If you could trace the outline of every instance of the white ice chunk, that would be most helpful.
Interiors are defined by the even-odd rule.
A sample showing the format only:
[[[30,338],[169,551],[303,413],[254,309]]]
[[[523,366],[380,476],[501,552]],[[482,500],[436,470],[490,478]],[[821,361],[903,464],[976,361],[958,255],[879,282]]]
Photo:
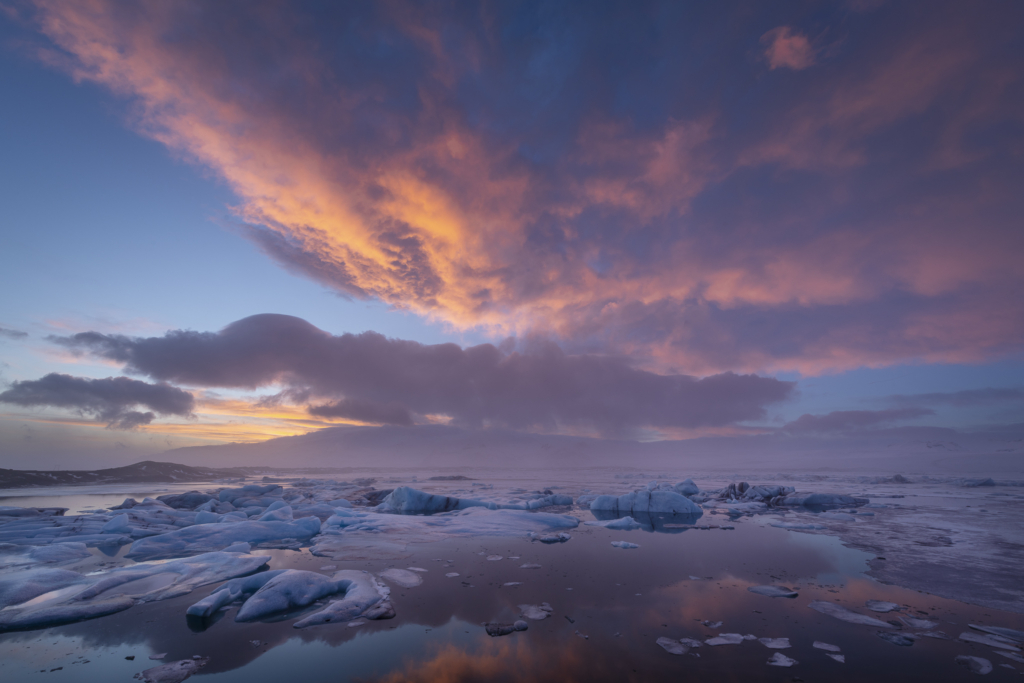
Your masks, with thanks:
[[[841,650],[840,646],[833,645],[819,641],[814,641],[812,645],[815,648],[824,650],[830,652],[840,652]]]
[[[892,625],[878,619],[852,611],[840,605],[834,603],[822,601],[813,601],[807,606],[819,612],[849,623],[865,625],[884,628],[892,628]]]
[[[930,620],[906,616],[900,616],[899,619],[904,623],[912,628],[923,629],[932,629],[938,626],[938,622]]]
[[[269,581],[286,570],[274,570],[225,582],[205,598],[187,608],[186,614],[193,616],[208,617],[221,608],[255,593]]]
[[[705,640],[706,645],[715,646],[731,644],[740,644],[745,640],[744,635],[732,633],[724,633],[712,638]]]
[[[504,559],[504,557],[500,555],[489,555],[486,559],[489,561],[499,561]]]
[[[553,614],[553,608],[546,602],[539,605],[525,604],[518,606],[521,611],[522,616],[534,620],[542,620]]]
[[[100,531],[103,533],[130,533],[130,524],[128,514],[123,513],[116,516],[106,523],[103,526]]]
[[[460,575],[459,573],[455,572],[450,572],[445,574],[446,577],[449,578],[459,577]]]
[[[787,649],[791,647],[791,645],[788,638],[760,638],[759,640],[762,644],[771,649]]]
[[[773,654],[772,658],[768,660],[767,664],[773,666],[786,667],[790,667],[798,663],[797,661],[779,652]]]
[[[264,583],[251,597],[247,599],[237,613],[236,621],[254,621],[288,610],[306,606],[322,598],[344,590],[344,585],[339,581],[315,572],[300,570],[285,570]]]
[[[612,546],[623,549],[634,549],[639,548],[639,544],[619,540],[621,541],[612,541],[611,544]]]
[[[994,627],[982,625],[969,624],[969,628],[976,630],[998,636],[1019,643],[1024,642],[1024,631],[1001,627]]]
[[[773,585],[762,585],[760,586],[751,586],[746,589],[750,592],[769,597],[775,597],[794,598],[798,597],[798,593],[785,586]]]
[[[522,565],[521,564],[520,568],[535,569],[540,568],[543,566],[542,565],[534,563],[526,563]]]
[[[144,671],[135,675],[135,678],[146,683],[181,683],[208,663],[208,658],[193,659],[195,658],[164,664]]]
[[[402,569],[394,568],[390,568],[380,572],[380,577],[388,581],[399,585],[406,588],[416,587],[422,584],[423,579],[418,573]]]
[[[827,656],[840,663],[845,663],[845,655],[841,654],[833,653],[826,653]]]

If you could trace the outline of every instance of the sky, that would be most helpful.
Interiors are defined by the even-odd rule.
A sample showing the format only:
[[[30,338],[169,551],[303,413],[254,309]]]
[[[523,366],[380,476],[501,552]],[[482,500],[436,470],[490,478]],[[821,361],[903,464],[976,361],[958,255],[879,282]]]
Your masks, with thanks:
[[[1024,6],[1011,2],[589,3],[138,3],[3,0],[0,4],[0,238],[0,464],[58,466],[199,444],[257,441],[341,424],[460,427],[645,440],[760,434],[835,436],[911,426],[999,431],[1024,422],[1024,33]]]

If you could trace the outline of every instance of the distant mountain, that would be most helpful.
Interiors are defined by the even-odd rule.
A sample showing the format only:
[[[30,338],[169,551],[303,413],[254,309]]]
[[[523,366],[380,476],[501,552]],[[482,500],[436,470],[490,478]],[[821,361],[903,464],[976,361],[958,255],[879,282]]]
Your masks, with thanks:
[[[1006,432],[991,431],[962,432],[940,428],[903,428],[824,436],[793,436],[778,434],[694,438],[687,440],[645,442],[525,433],[494,429],[467,430],[449,426],[425,425],[411,427],[389,426],[378,427],[338,426],[296,436],[277,438],[254,444],[231,444],[182,448],[165,452],[162,457],[180,462],[227,466],[290,468],[299,467],[331,468],[343,472],[386,470],[427,476],[467,474],[478,469],[510,471],[568,471],[597,468],[610,472],[638,472],[680,475],[702,471],[769,472],[864,472],[893,474],[898,473],[1024,473],[1024,424]]]
[[[89,471],[40,471],[0,469],[0,488],[18,488],[40,486],[59,486],[92,484],[153,483],[207,481],[211,479],[250,476],[256,473],[252,468],[237,468],[219,469],[183,465],[164,462],[145,461],[122,467]]]

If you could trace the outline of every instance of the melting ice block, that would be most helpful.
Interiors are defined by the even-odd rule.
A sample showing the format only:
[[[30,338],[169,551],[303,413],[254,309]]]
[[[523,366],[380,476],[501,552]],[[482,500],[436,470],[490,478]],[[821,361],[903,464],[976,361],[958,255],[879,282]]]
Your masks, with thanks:
[[[592,501],[590,507],[592,511],[606,511],[618,514],[644,513],[651,514],[656,513],[702,515],[703,511],[700,506],[689,499],[673,491],[656,490],[652,491],[643,489],[618,496],[605,495],[599,496]]]

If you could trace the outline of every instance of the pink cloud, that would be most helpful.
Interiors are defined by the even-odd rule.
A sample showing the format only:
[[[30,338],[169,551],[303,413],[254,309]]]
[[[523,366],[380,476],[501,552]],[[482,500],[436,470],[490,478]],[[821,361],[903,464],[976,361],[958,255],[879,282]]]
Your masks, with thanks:
[[[765,33],[761,38],[761,42],[765,46],[765,56],[772,70],[783,67],[798,70],[806,69],[815,63],[815,52],[806,36],[796,32],[788,26],[780,26]]]
[[[39,0],[38,23],[76,79],[96,82],[130,99],[137,130],[222,177],[238,195],[237,214],[264,250],[282,264],[349,295],[375,298],[461,328],[480,327],[497,335],[550,336],[569,347],[632,354],[651,365],[691,373],[773,370],[825,371],[900,362],[982,359],[1008,352],[1021,344],[1022,302],[1006,293],[1021,290],[1020,163],[1008,134],[995,146],[976,143],[989,130],[1014,130],[1024,117],[1010,93],[1022,76],[998,51],[1014,37],[994,9],[965,21],[957,7],[922,18],[910,9],[890,7],[819,67],[767,93],[744,88],[752,65],[692,68],[693,55],[672,52],[686,23],[639,27],[654,42],[646,52],[609,38],[581,16],[546,18],[529,41],[504,42],[493,16],[368,4],[356,21],[343,14],[324,36],[301,11],[267,4],[238,21],[222,22],[217,5],[91,3],[79,5]],[[783,25],[761,36],[771,68],[807,69],[816,60],[808,38]],[[717,65],[757,44],[760,29],[752,30],[700,62]],[[334,30],[351,29],[351,39],[338,45]],[[644,20],[638,15],[611,17],[617,23]],[[634,66],[648,54],[667,56]]]

